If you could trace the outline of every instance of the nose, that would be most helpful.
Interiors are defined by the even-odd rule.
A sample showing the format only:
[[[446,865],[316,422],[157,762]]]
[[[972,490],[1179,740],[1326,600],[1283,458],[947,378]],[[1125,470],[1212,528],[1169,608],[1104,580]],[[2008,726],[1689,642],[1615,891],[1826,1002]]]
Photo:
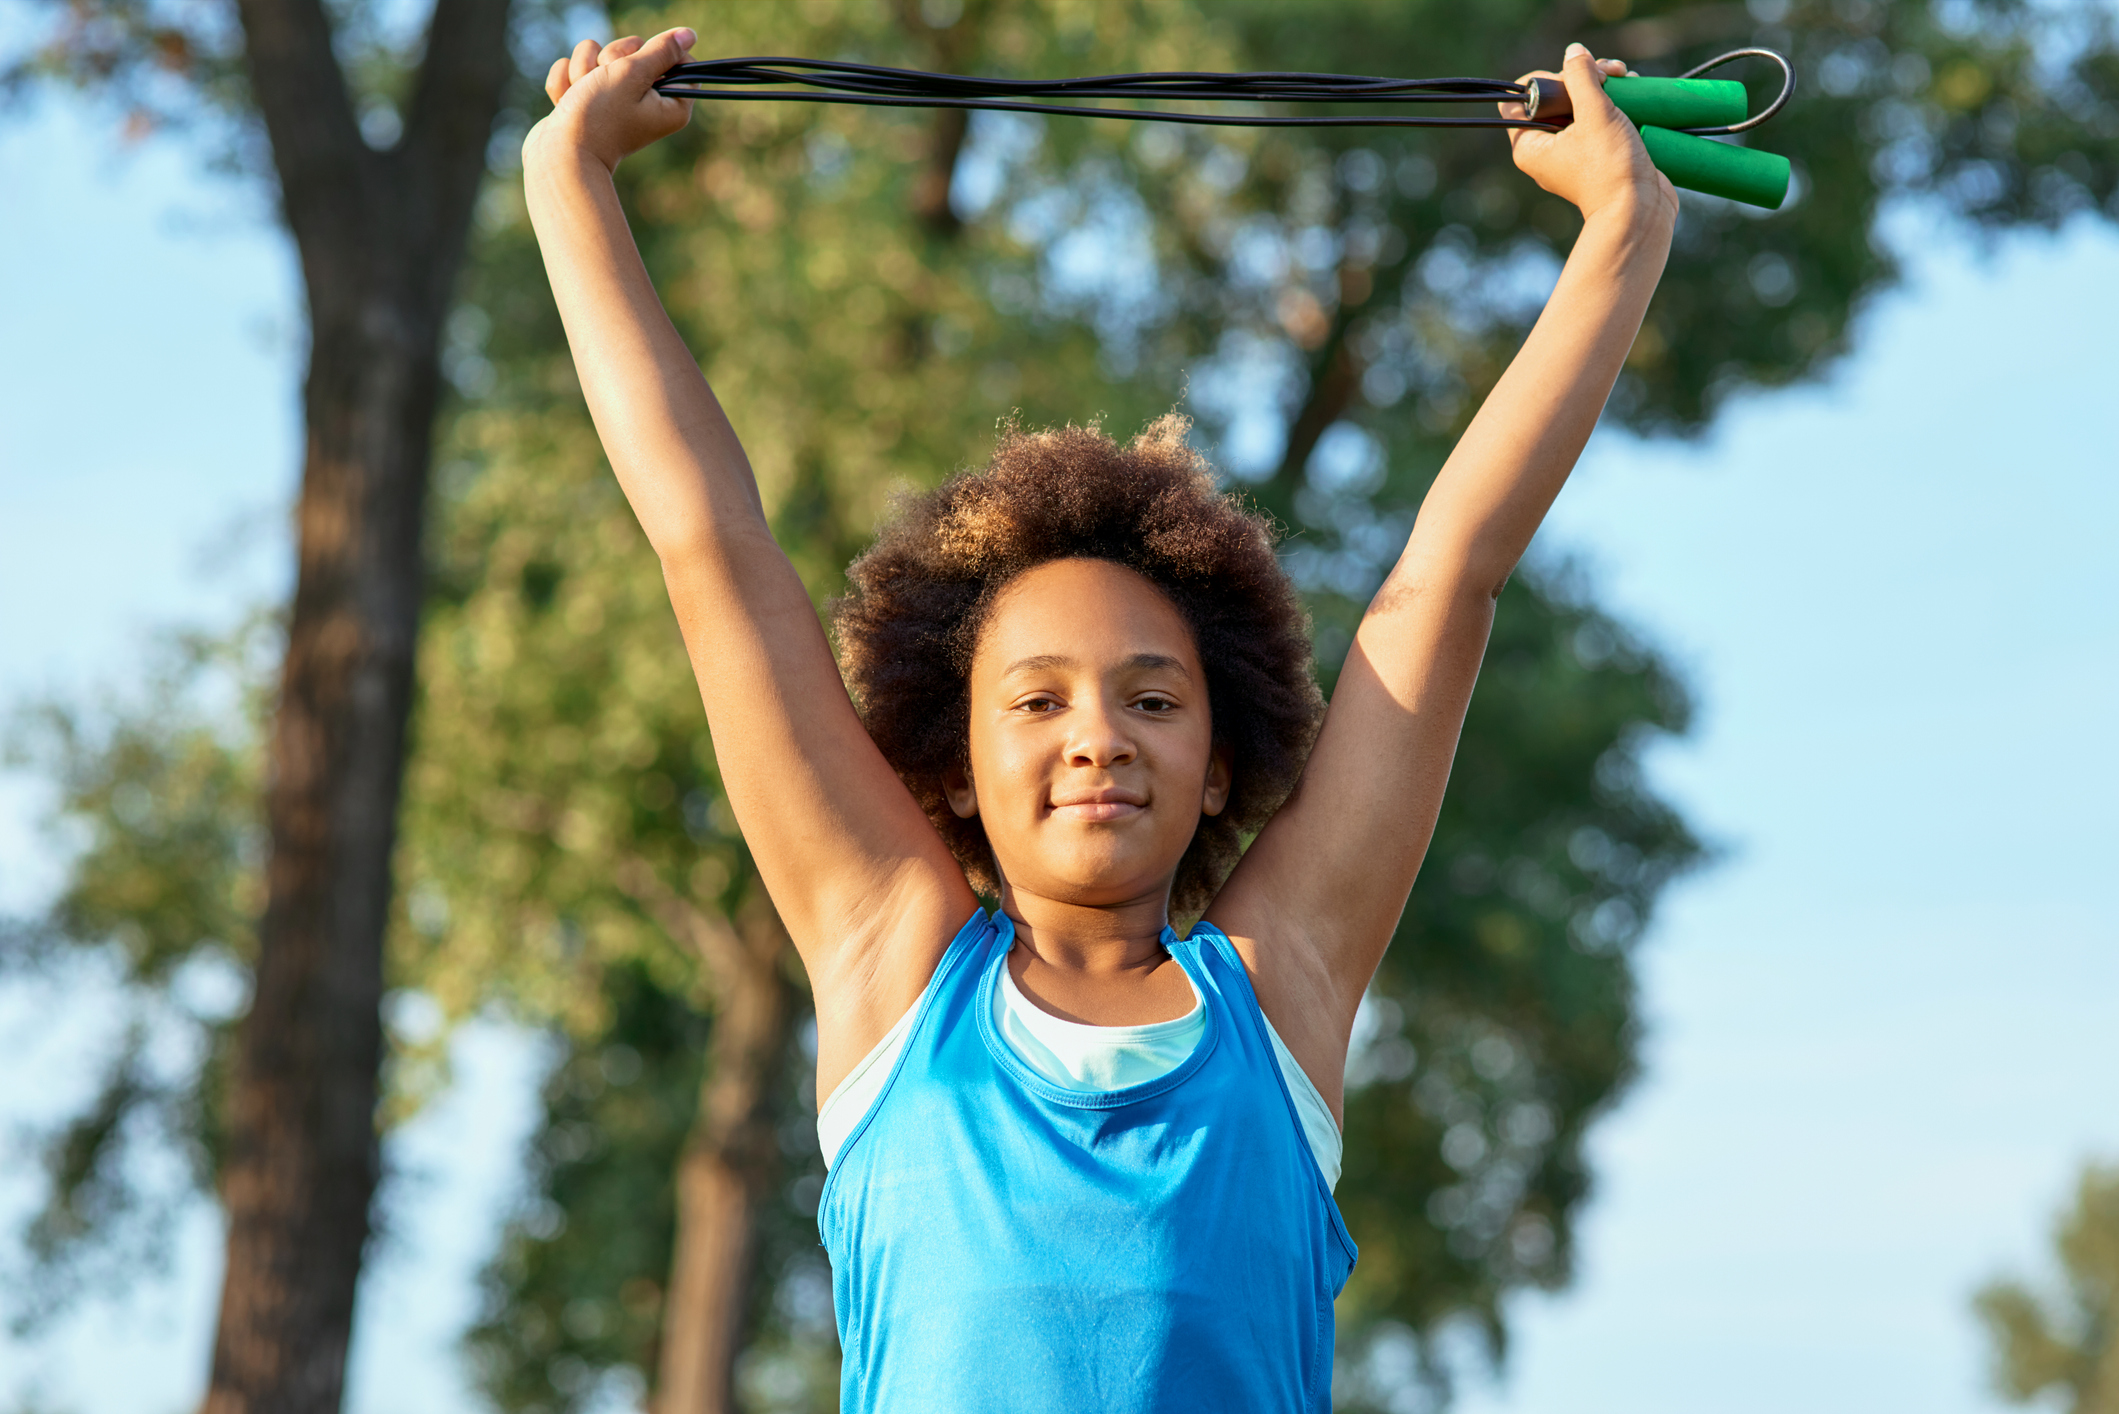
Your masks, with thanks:
[[[1136,746],[1127,731],[1122,708],[1099,694],[1090,702],[1077,704],[1070,716],[1070,731],[1066,745],[1067,763],[1079,767],[1105,768],[1131,762],[1136,756]]]

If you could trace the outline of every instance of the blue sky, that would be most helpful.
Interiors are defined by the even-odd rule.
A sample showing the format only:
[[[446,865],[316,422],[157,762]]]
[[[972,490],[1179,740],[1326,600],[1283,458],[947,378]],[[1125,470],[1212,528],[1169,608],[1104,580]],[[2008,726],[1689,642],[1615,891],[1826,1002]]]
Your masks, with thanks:
[[[2119,1154],[2119,902],[2111,885],[2119,677],[2119,458],[2111,450],[2119,239],[2094,225],[1978,251],[1900,226],[1914,278],[1863,317],[1859,351],[1827,385],[1746,399],[1696,446],[1598,437],[1536,551],[1580,560],[1601,598],[1682,663],[1702,705],[1698,730],[1655,756],[1655,778],[1723,849],[1721,863],[1674,888],[1642,950],[1648,1075],[1595,1135],[1598,1188],[1584,1222],[1579,1281],[1566,1293],[1520,1299],[1509,1374],[1466,1389],[1470,1414],[1993,1411],[1968,1293],[1996,1271],[2042,1267],[2047,1223],[2085,1156]],[[0,353],[0,700],[125,682],[155,624],[220,621],[286,582],[284,512],[295,474],[298,305],[289,254],[243,191],[206,180],[178,144],[120,150],[100,120],[53,107],[0,130],[9,334]],[[471,1408],[449,1352],[510,1188],[539,1066],[534,1044],[490,1025],[464,1037],[458,1088],[397,1143],[388,1237],[364,1293],[350,1406],[359,1414]],[[173,1270],[87,1308],[35,1344],[0,1335],[0,1402],[28,1395],[82,1414],[186,1410],[202,1386],[219,1258],[211,1217],[198,1213],[179,1233]],[[0,989],[0,1127],[51,1117],[84,1092],[105,1014],[87,997],[20,982]],[[34,907],[58,875],[36,827],[37,786],[0,776],[0,908]],[[0,1220],[16,1221],[35,1187],[18,1161],[0,1168]]]

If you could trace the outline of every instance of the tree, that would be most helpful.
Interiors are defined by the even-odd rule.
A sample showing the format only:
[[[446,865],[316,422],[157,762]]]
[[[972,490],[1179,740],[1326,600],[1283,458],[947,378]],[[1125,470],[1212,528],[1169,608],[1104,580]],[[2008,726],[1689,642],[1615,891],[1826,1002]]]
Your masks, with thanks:
[[[994,417],[1016,406],[1033,423],[1102,411],[1121,429],[1185,396],[1231,475],[1289,527],[1288,562],[1312,598],[1326,678],[1441,455],[1520,337],[1573,230],[1569,212],[1521,187],[1488,134],[1286,134],[726,104],[619,173],[649,263],[755,454],[778,531],[821,601],[896,484],[922,484],[979,454]],[[794,979],[777,965],[711,966],[690,937],[761,918],[651,561],[599,461],[513,189],[490,201],[447,357],[467,398],[444,428],[436,557],[390,980],[431,990],[456,1015],[498,997],[563,1039],[534,1163],[540,1195],[509,1231],[476,1343],[489,1393],[506,1409],[574,1408],[691,1342],[710,1398],[731,1374],[754,1409],[828,1403],[833,1353],[814,1249],[815,1156],[799,1007],[775,1002],[778,1043],[737,1047],[744,1093],[717,1118],[696,1096],[731,1077],[716,1048],[733,976],[776,991]],[[1573,1219],[1591,1189],[1581,1140],[1635,1071],[1631,950],[1663,885],[1697,848],[1639,773],[1646,744],[1685,723],[1685,697],[1667,668],[1550,567],[1510,585],[1428,867],[1366,1011],[1351,1075],[1344,1206],[1364,1254],[1342,1309],[1341,1399],[1354,1408],[1411,1407],[1447,1393],[1436,1334],[1468,1320],[1501,1350],[1505,1293],[1568,1279]],[[1734,391],[1821,375],[1849,344],[1852,315],[1895,277],[1871,230],[1887,200],[1917,201],[1959,225],[2054,224],[2112,201],[2119,68],[2101,11],[2002,4],[1614,4],[1590,42],[1666,72],[1751,39],[1793,49],[1807,79],[1802,103],[1761,136],[1802,159],[1801,199],[1773,217],[1688,198],[1677,257],[1612,407],[1614,421],[1648,432],[1697,431]],[[701,52],[855,53],[883,62],[1021,73],[1202,66],[1510,73],[1547,59],[1587,21],[1574,7],[1332,4],[1291,18],[1282,6],[930,4],[722,8]],[[667,1182],[695,1125],[736,1182],[712,1205],[753,1235],[716,1268],[719,1295],[685,1313],[670,1292],[679,1187]]]
[[[508,0],[458,0],[436,7],[398,112],[363,126],[334,46],[334,25],[320,0],[238,0],[240,74],[268,144],[282,214],[299,253],[309,316],[304,465],[297,515],[297,579],[266,755],[264,810],[267,850],[248,1011],[239,1025],[226,1097],[218,1189],[228,1217],[227,1259],[207,1410],[336,1410],[377,1169],[376,1106],[382,1052],[383,951],[422,588],[422,530],[433,428],[442,389],[439,348],[510,63],[506,46]],[[162,22],[157,7],[117,2],[74,9],[46,54],[56,67],[97,81],[161,65],[183,71],[214,39]],[[226,78],[233,54],[199,69]]]
[[[2010,1399],[2027,1404],[2055,1392],[2068,1414],[2115,1414],[2119,1409],[2119,1166],[2092,1164],[2080,1174],[2073,1208],[2055,1225],[2054,1244],[2065,1286],[2051,1299],[2014,1280],[1996,1280],[1980,1290],[1974,1304],[1992,1342],[1996,1386]]]

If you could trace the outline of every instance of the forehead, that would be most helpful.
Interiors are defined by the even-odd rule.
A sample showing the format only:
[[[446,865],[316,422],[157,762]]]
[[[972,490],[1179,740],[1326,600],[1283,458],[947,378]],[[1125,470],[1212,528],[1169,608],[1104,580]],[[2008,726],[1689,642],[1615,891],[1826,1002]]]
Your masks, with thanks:
[[[974,654],[973,675],[1031,656],[1060,656],[1084,662],[1109,662],[1147,654],[1174,657],[1196,673],[1199,665],[1189,626],[1170,599],[1148,579],[1123,566],[1097,559],[1066,559],[1044,563],[1018,576],[1003,589],[982,627]]]

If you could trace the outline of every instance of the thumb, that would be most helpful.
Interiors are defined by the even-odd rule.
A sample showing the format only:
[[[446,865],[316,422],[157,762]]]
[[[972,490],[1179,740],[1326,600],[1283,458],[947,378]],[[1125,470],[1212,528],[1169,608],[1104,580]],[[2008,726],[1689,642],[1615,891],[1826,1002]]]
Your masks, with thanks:
[[[653,39],[642,51],[647,65],[658,76],[672,66],[687,59],[689,51],[696,42],[697,36],[691,28],[679,27],[664,32]]]
[[[1566,87],[1574,119],[1579,122],[1596,114],[1596,120],[1609,121],[1617,116],[1617,110],[1602,90],[1603,76],[1589,50],[1581,43],[1571,43],[1566,50],[1561,76]]]

